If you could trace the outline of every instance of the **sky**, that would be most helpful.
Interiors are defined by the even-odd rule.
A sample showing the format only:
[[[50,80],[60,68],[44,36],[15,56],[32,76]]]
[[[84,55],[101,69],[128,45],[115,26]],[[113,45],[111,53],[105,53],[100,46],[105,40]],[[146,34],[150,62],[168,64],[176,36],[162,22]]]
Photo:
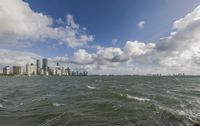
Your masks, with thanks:
[[[35,59],[48,58],[50,66],[54,66],[59,61],[61,65],[68,66],[74,70],[86,70],[91,74],[123,74],[154,74],[159,73],[166,74],[173,73],[200,74],[200,0],[153,0],[149,1],[145,0],[72,0],[50,0],[46,1],[36,0],[0,0],[0,68],[7,65],[19,65],[23,66],[27,63],[35,63]]]

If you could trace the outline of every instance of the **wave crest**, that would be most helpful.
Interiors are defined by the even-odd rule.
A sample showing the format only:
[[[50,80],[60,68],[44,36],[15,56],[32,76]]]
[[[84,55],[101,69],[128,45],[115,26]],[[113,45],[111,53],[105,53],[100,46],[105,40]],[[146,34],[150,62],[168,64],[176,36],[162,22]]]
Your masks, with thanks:
[[[150,101],[150,99],[146,98],[144,98],[132,96],[128,94],[126,94],[126,97],[129,99],[131,99],[139,101]]]

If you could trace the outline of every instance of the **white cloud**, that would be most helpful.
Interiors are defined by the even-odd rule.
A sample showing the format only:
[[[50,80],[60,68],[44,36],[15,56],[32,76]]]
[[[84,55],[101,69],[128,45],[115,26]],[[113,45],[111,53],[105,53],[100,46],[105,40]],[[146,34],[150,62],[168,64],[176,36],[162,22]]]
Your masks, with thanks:
[[[95,54],[89,54],[86,50],[82,49],[79,49],[78,51],[74,53],[72,58],[70,60],[71,63],[75,64],[84,65],[93,64],[95,60],[93,60],[97,57],[96,56]]]
[[[142,57],[144,57],[137,61],[138,62],[142,63],[143,62],[139,60],[146,60],[146,55],[154,51],[155,47],[155,45],[151,43],[147,44],[141,42],[135,41],[128,41],[123,48],[107,47],[100,47],[99,45],[95,53],[89,53],[85,50],[84,49],[80,49],[74,53],[72,57],[66,58],[69,60],[64,62],[68,64],[73,64],[77,66],[82,68],[87,69],[91,72],[89,73],[98,74],[104,74],[106,73],[101,73],[106,71],[107,75],[109,72],[109,74],[113,73],[114,74],[116,70],[122,74],[126,74],[129,73],[129,74],[135,70],[135,68],[131,62],[137,58]],[[133,68],[129,69],[127,68],[127,66],[131,66]],[[64,61],[63,60],[59,60],[62,62]],[[59,58],[62,59],[64,58]],[[127,71],[130,70],[129,72]]]
[[[29,4],[21,0],[7,0],[0,2],[0,44],[2,45],[6,45],[6,44],[10,46],[9,44],[19,45],[23,45],[31,42],[42,41],[46,39],[55,39],[64,43],[71,47],[75,48],[76,47],[80,47],[94,40],[93,36],[88,34],[81,28],[80,28],[79,24],[76,24],[72,15],[68,14],[66,17],[66,21],[65,27],[53,27],[54,20],[50,17],[42,13],[39,13],[34,11],[30,8]],[[65,23],[62,19],[60,19],[56,20],[56,22],[61,24]]]
[[[200,11],[200,6],[199,6],[193,10],[193,12],[187,14],[187,15],[180,19],[174,22],[173,27],[175,29],[179,29],[179,30],[184,28],[189,27],[187,26],[192,24],[190,23],[193,23],[199,20],[200,20],[200,13],[199,9]]]
[[[132,41],[127,41],[125,47],[124,46],[124,50],[126,54],[126,55],[131,56],[137,56],[144,55],[148,53],[154,49],[155,48],[155,44],[154,43],[150,43],[146,44],[142,42],[135,41],[131,42]]]
[[[36,58],[37,59],[43,58],[41,56],[33,53],[20,51],[13,51],[5,49],[0,49],[0,66],[11,65],[25,65],[27,63],[34,63],[36,62]]]
[[[174,73],[183,72],[187,74],[200,74],[200,35],[199,37],[200,29],[200,7],[198,7],[181,19],[174,22],[173,27],[173,32],[171,32],[169,36],[163,38],[159,41],[155,43],[151,43],[145,44],[144,42],[132,41],[127,41],[124,47],[120,48],[108,47],[110,48],[100,47],[96,51],[97,57],[95,64],[97,68],[101,68],[98,72],[103,72],[101,69],[110,73],[116,73],[120,68],[121,74],[123,71],[128,73],[126,67],[134,68],[129,71],[140,73]],[[127,73],[122,73],[125,74]]]
[[[161,38],[158,42],[152,43],[148,43],[136,41],[127,41],[123,48],[109,47],[105,47],[97,46],[96,52],[90,53],[84,49],[80,49],[75,52],[72,56],[57,57],[50,59],[53,61],[59,61],[75,68],[86,69],[91,73],[96,74],[135,74],[158,73],[174,73],[183,72],[187,74],[200,74],[200,27],[200,7],[197,7],[196,9],[182,18],[174,22],[172,28],[172,32],[166,37]],[[11,10],[16,8],[12,7],[7,10],[7,8],[2,8],[2,3],[0,3],[0,31],[1,39],[9,40],[24,39],[52,38],[60,40],[65,43],[71,47],[80,47],[86,44],[94,39],[93,36],[86,34],[79,34],[86,30],[86,28],[81,28],[79,24],[76,24],[72,15],[66,15],[66,27],[60,27],[52,28],[52,19],[49,17],[32,11],[27,4],[19,0],[15,0],[16,4],[23,4],[24,8],[22,12],[13,17],[8,16],[11,8]],[[0,50],[0,57],[1,59],[0,64],[15,63],[19,62],[20,64],[24,64],[24,62],[35,59],[35,57],[41,57],[36,54],[15,52],[6,50]],[[11,25],[17,21],[21,27],[17,31],[15,26]],[[40,29],[42,30],[37,33],[32,35],[33,31]],[[144,26],[145,22],[141,23],[137,25],[142,28]],[[26,19],[26,14],[30,15],[30,19]],[[27,26],[31,25],[30,26],[30,31],[27,31]],[[9,27],[5,27],[2,23],[9,25]],[[37,22],[39,19],[42,22]],[[12,4],[8,2],[4,3]],[[28,13],[26,11],[28,7]],[[34,22],[32,25],[32,20]],[[10,35],[13,37],[8,37]],[[21,22],[25,21],[25,23]],[[4,10],[5,12],[1,11]]]
[[[141,29],[143,29],[145,24],[147,23],[145,21],[141,21],[139,22],[138,23],[138,27]]]
[[[56,23],[62,25],[66,23],[60,18],[57,18],[59,19],[56,19]]]

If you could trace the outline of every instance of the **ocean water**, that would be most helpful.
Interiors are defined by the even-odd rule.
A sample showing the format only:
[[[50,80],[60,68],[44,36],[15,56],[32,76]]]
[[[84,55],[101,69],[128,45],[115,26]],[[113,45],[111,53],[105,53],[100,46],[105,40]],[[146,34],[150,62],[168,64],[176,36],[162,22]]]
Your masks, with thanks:
[[[86,77],[0,77],[0,126],[192,126],[200,124],[200,77],[162,77],[128,76],[90,76]]]

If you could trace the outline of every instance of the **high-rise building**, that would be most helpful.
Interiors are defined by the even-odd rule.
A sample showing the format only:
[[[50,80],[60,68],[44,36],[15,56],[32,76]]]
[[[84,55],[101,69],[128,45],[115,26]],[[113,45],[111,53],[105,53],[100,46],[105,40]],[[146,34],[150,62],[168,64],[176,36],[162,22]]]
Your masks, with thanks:
[[[71,71],[69,67],[66,69],[66,75],[70,75],[69,76],[71,75]]]
[[[87,71],[83,71],[83,76],[88,76],[88,72]]]
[[[5,66],[3,69],[3,74],[5,75],[9,75],[10,73],[10,67],[9,66]]]
[[[45,57],[43,60],[42,58],[42,68],[44,72],[44,73],[48,72],[48,61]]]
[[[22,73],[21,66],[13,66],[13,74],[16,75],[20,75]]]
[[[64,67],[62,67],[61,70],[61,75],[67,75]]]
[[[61,68],[57,66],[56,69],[56,75],[61,76],[62,73]]]
[[[28,76],[35,75],[37,74],[37,69],[35,65],[33,64],[26,64],[26,72]]]
[[[31,75],[30,68],[31,70],[30,65],[31,64],[26,64],[26,73],[27,75]]]
[[[37,58],[36,63],[37,75],[41,74],[40,73],[40,60],[38,59]]]

